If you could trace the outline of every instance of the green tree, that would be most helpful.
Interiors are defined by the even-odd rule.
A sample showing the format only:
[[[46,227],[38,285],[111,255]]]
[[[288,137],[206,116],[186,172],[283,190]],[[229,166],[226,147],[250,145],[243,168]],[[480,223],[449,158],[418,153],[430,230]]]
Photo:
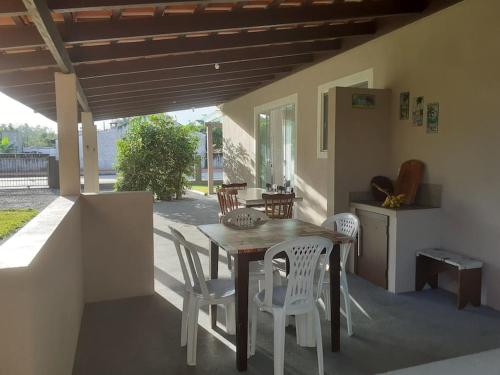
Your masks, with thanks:
[[[132,118],[127,133],[118,143],[117,164],[116,163],[117,177],[116,189],[120,191],[136,191],[145,190],[152,191],[158,199],[167,200],[174,198],[181,199],[182,194],[189,183],[186,176],[191,175],[197,157],[196,153],[198,140],[191,127],[176,125],[172,118],[165,114],[148,115]]]
[[[213,128],[212,139],[213,139],[214,149],[218,151],[222,151],[223,147],[223,137],[222,128],[220,127],[215,127],[217,128]],[[198,120],[197,122],[191,123],[187,125],[191,127],[195,130],[201,133],[206,134],[206,126],[204,125],[202,120]]]
[[[13,126],[12,124],[0,124],[0,131],[17,131],[22,139],[23,146],[31,147],[51,147],[55,146],[57,136],[55,132],[48,128],[39,125],[35,126],[30,126],[27,124]]]
[[[9,138],[5,136],[0,139],[0,153],[10,153],[14,151],[14,145],[10,144]]]

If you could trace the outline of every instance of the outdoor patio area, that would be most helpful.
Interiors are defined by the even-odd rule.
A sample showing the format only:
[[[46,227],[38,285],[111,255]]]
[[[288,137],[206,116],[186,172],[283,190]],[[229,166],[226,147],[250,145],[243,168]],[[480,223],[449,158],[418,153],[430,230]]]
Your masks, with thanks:
[[[189,193],[185,200],[154,203],[155,276],[155,296],[86,304],[82,322],[73,374],[111,375],[146,374],[236,374],[234,336],[227,335],[223,329],[223,314],[219,314],[219,328],[216,332],[210,329],[208,309],[204,308],[199,321],[197,367],[186,366],[186,349],[180,347],[180,330],[183,289],[182,276],[168,226],[172,225],[183,233],[187,239],[207,249],[206,253],[200,254],[204,270],[208,272],[208,239],[196,229],[196,225],[217,222],[218,205],[215,198]],[[500,347],[500,313],[486,307],[457,310],[454,295],[440,289],[394,295],[358,277],[350,275],[349,281],[353,304],[354,336],[350,337],[346,333],[345,320],[341,318],[341,353],[331,353],[330,348],[329,323],[322,319],[325,374],[373,374],[478,352]],[[272,320],[269,314],[260,313],[256,355],[248,360],[248,374],[271,374],[273,366],[273,347]],[[315,374],[317,366],[315,349],[298,347],[295,342],[295,328],[291,325],[287,330],[285,353],[285,374]],[[229,275],[223,256],[219,269],[221,275]]]

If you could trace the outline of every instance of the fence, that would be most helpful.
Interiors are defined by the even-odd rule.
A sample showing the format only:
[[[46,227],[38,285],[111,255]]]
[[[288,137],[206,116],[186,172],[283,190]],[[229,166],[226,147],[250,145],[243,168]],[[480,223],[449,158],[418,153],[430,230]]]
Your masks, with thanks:
[[[48,187],[49,165],[49,159],[48,155],[32,154],[0,154],[0,188],[20,188],[43,187]]]

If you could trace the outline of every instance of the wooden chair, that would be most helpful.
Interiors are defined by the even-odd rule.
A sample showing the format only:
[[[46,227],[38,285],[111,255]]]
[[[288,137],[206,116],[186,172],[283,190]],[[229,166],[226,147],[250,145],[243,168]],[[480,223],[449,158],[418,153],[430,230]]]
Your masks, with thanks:
[[[217,196],[220,208],[220,212],[219,217],[220,221],[222,221],[222,217],[226,214],[240,207],[239,206],[237,197],[238,191],[234,189],[221,188],[217,190]]]
[[[217,190],[217,196],[220,208],[219,218],[219,222],[222,223],[225,215],[239,208],[239,205],[237,197],[238,191],[237,189],[225,188],[221,188]],[[227,257],[228,269],[233,272],[232,258],[227,251]]]
[[[265,203],[264,211],[266,215],[270,218],[277,219],[287,219],[292,218],[293,212],[293,206],[295,197],[295,193],[285,194],[269,194],[263,193],[262,197]]]
[[[247,183],[245,182],[237,182],[239,183],[234,183],[222,184],[222,188],[228,189],[245,190],[246,190],[247,186]]]

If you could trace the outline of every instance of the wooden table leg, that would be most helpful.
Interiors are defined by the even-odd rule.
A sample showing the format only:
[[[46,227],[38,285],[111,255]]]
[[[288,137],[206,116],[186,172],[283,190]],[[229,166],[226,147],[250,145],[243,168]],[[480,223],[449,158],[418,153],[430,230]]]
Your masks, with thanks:
[[[235,283],[236,321],[236,366],[239,371],[246,371],[247,367],[248,323],[248,298],[249,276],[249,257],[245,254],[238,254],[235,258],[234,271],[235,269]]]
[[[211,279],[218,279],[218,270],[219,246],[215,243],[211,241],[210,248],[210,263],[209,270]],[[210,316],[212,330],[216,327],[217,321],[217,305],[210,305]]]
[[[332,352],[336,352],[340,351],[340,245],[336,244],[331,252],[329,261],[330,277],[331,324],[331,340]]]

